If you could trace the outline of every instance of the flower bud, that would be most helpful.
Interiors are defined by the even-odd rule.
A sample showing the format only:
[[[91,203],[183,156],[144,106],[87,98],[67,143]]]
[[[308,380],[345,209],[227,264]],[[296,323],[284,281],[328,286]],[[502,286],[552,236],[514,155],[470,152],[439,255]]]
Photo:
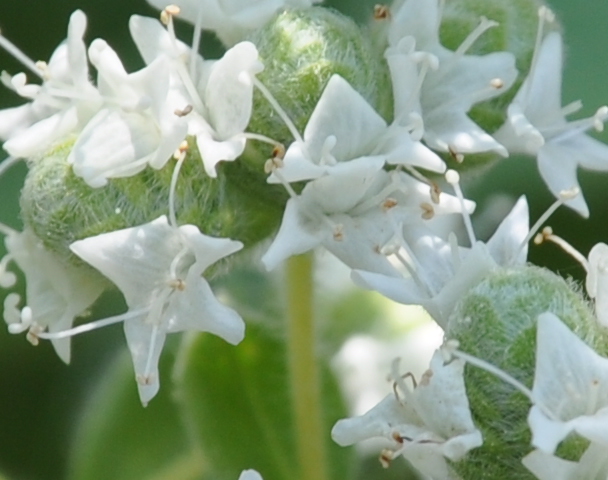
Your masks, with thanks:
[[[576,285],[543,268],[527,266],[500,270],[490,275],[469,292],[459,303],[450,318],[446,338],[458,340],[460,350],[491,363],[531,389],[534,377],[536,347],[537,319],[541,313],[551,312],[558,316],[571,330],[602,355],[606,353],[607,339],[600,329],[587,302],[581,295]],[[471,451],[465,459],[452,465],[461,478],[504,479],[508,478],[531,479],[535,478],[521,463],[522,458],[532,450],[530,430],[527,421],[531,403],[522,393],[495,376],[477,367],[468,365],[465,372],[465,384],[475,424],[482,432],[485,441],[481,447]],[[589,443],[581,437],[571,436],[558,447],[557,456],[576,461]]]

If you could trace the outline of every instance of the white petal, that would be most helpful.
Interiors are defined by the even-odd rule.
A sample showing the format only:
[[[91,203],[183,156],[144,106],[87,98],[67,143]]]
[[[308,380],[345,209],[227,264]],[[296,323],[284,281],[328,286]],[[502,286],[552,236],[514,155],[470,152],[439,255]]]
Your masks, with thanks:
[[[253,87],[252,77],[263,70],[263,66],[258,59],[258,53],[256,47],[250,42],[241,42],[230,49],[213,66],[206,85],[204,99],[209,115],[208,121],[215,131],[217,140],[227,140],[234,136],[243,132],[249,123],[252,109]]]
[[[524,265],[527,259],[528,246],[522,244],[529,231],[529,218],[528,205],[525,196],[521,196],[505,219],[500,224],[496,231],[486,243],[488,251],[498,265],[505,267],[515,265]]]

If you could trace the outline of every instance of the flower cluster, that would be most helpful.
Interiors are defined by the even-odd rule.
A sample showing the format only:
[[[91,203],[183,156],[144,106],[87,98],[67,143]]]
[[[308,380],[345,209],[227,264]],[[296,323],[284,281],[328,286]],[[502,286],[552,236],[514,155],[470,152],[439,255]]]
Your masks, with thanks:
[[[142,203],[160,204],[160,214],[139,213],[120,227],[99,226],[93,213],[76,234],[72,223],[39,225],[36,215],[26,217],[21,233],[2,225],[7,252],[0,265],[0,286],[11,289],[15,280],[11,262],[23,272],[26,280],[26,302],[16,293],[6,295],[3,314],[11,333],[26,333],[32,343],[49,338],[63,361],[70,362],[70,336],[122,321],[142,403],[147,404],[159,390],[158,365],[166,335],[178,331],[208,331],[235,345],[245,337],[245,324],[237,312],[217,300],[203,274],[215,270],[214,264],[242,249],[250,235],[247,224],[234,221],[242,212],[214,216],[210,211],[223,201],[225,183],[242,170],[228,170],[225,161],[247,170],[248,177],[238,179],[244,198],[257,196],[261,188],[248,178],[261,178],[264,190],[281,204],[280,226],[260,259],[269,271],[290,257],[322,247],[351,268],[354,283],[403,304],[422,305],[447,334],[443,347],[436,352],[426,374],[409,388],[395,361],[393,370],[394,392],[363,416],[338,421],[331,434],[339,445],[349,445],[371,437],[384,437],[393,446],[381,454],[385,464],[401,454],[429,478],[444,479],[472,450],[483,446],[485,426],[476,424],[475,400],[469,396],[465,365],[488,372],[526,396],[530,402],[528,420],[534,451],[523,458],[523,465],[539,479],[550,479],[559,470],[563,479],[591,479],[608,468],[601,450],[607,448],[608,362],[570,330],[587,331],[551,308],[541,308],[526,327],[536,330],[536,362],[522,378],[494,359],[468,352],[462,324],[477,321],[464,305],[469,294],[493,274],[527,270],[527,244],[554,209],[564,204],[587,218],[589,212],[576,178],[577,167],[608,171],[608,147],[585,134],[590,129],[601,130],[608,116],[608,107],[601,107],[592,118],[568,122],[565,117],[580,105],[561,105],[562,39],[551,12],[541,6],[533,54],[526,71],[519,71],[517,54],[497,48],[485,54],[471,54],[472,47],[491,29],[502,26],[484,16],[456,48],[448,48],[441,43],[442,8],[438,0],[406,0],[376,10],[374,22],[380,36],[365,48],[382,58],[383,71],[377,74],[377,94],[391,99],[390,112],[363,90],[358,79],[331,65],[326,72],[318,65],[319,88],[296,78],[294,85],[315,101],[302,116],[277,100],[272,76],[264,74],[270,54],[252,39],[290,11],[304,24],[320,9],[309,0],[183,0],[167,8],[162,1],[148,0],[162,11],[160,20],[133,15],[128,28],[146,66],[127,73],[117,53],[101,38],[85,45],[86,16],[79,10],[71,15],[66,39],[47,62],[32,62],[3,36],[0,45],[16,56],[41,82],[29,83],[25,73],[1,75],[4,84],[26,100],[25,105],[0,111],[0,137],[9,156],[3,168],[25,158],[29,168],[29,204],[38,205],[46,184],[40,179],[52,156],[64,155],[61,167],[82,190],[64,189],[80,203],[80,191],[107,193],[118,184],[127,192],[118,205],[129,201],[131,181],[149,174],[169,172],[167,185],[145,184]],[[537,157],[539,172],[558,201],[531,229],[526,198],[522,196],[488,241],[477,240],[470,217],[476,204],[465,198],[459,183],[471,161],[481,163],[516,154]],[[576,254],[587,271],[587,294],[596,304],[597,325],[608,325],[606,309],[607,247],[600,243],[586,258]],[[127,312],[75,326],[110,282],[124,294]],[[578,462],[554,456],[557,446],[574,433],[590,441]],[[198,52],[202,29],[214,31],[227,48],[221,59],[206,59]],[[273,128],[255,118],[260,101],[293,137],[287,145]],[[193,23],[195,35],[190,46],[177,38],[173,23],[176,17]],[[183,188],[185,164],[191,174],[211,184],[210,193]],[[323,41],[322,56],[333,49],[332,32],[319,40],[311,34],[298,36],[301,48]],[[195,216],[186,216],[184,194],[202,198]],[[490,110],[499,123],[469,113],[475,105]],[[55,249],[58,236],[69,246],[66,253]],[[558,237],[545,230],[540,237],[560,243]],[[241,478],[259,478],[257,472],[248,471]]]

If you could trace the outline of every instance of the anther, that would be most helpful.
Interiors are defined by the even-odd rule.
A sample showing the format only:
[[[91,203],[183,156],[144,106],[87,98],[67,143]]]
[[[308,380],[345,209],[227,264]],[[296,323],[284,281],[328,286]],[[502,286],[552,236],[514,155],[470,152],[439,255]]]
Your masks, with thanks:
[[[385,199],[382,203],[382,208],[385,212],[393,208],[398,205],[398,203],[396,199],[390,197]]]
[[[393,458],[394,452],[391,450],[387,449],[383,449],[380,455],[379,460],[383,468],[389,468],[390,464],[394,457]]]
[[[138,374],[140,375],[136,375],[136,379],[137,383],[144,386],[151,385],[156,382],[155,381],[155,376],[153,375],[144,375]]]
[[[333,235],[333,239],[336,241],[342,241],[344,240],[344,236],[343,225],[339,224],[337,224],[334,229]]]
[[[504,82],[502,79],[498,78],[495,78],[490,81],[490,86],[498,90],[503,88],[504,86]]]
[[[169,5],[161,12],[160,19],[161,23],[168,26],[172,19],[172,17],[176,16],[180,14],[181,10],[177,5]]]
[[[169,286],[174,289],[180,291],[184,291],[186,288],[186,283],[182,279],[176,278],[177,279],[173,279],[169,282]]]
[[[30,344],[31,343],[34,347],[39,345],[39,334],[41,334],[44,330],[44,328],[39,325],[35,323],[29,328],[27,335],[26,333],[26,338]]]
[[[191,113],[193,111],[193,107],[192,105],[188,105],[183,109],[178,109],[174,110],[174,114],[179,117],[184,117]]]
[[[267,160],[264,165],[264,172],[267,174],[273,173],[276,169],[282,168],[284,164],[281,158],[277,157],[274,157]]]
[[[545,21],[550,23],[555,21],[555,14],[547,7],[543,5],[543,6],[539,7],[538,13],[539,17]]]
[[[464,155],[461,153],[456,152],[456,151],[451,145],[449,146],[448,147],[448,151],[451,157],[458,163],[462,163],[464,159]]]
[[[385,20],[390,18],[391,14],[389,7],[387,5],[377,4],[374,7],[374,11],[373,16],[374,20]]]
[[[441,190],[439,186],[435,183],[431,183],[430,190],[430,195],[431,199],[434,204],[439,204],[440,202],[440,198]]]
[[[283,160],[285,156],[286,152],[285,146],[281,144],[277,145],[275,145],[272,151],[272,158],[274,159],[278,159]]]
[[[404,438],[397,432],[393,432],[391,436],[397,443],[403,444],[404,442]]]
[[[549,240],[549,238],[553,235],[553,231],[551,227],[547,226],[548,227],[543,228],[543,230],[535,236],[534,240],[534,244],[539,245],[540,245],[545,241]]]
[[[434,207],[430,204],[427,202],[423,202],[420,206],[423,212],[420,216],[425,220],[429,220],[433,218],[435,214]]]

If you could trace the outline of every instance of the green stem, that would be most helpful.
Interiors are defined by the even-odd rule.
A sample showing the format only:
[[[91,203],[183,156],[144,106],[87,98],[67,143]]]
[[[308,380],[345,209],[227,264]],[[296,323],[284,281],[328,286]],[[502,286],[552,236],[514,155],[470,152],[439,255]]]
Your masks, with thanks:
[[[296,443],[297,453],[300,469],[300,475],[294,477],[303,480],[329,480],[326,453],[326,442],[328,433],[324,431],[323,412],[321,401],[321,390],[320,375],[315,353],[315,336],[313,306],[313,258],[311,254],[292,257],[287,261],[287,318],[288,356],[293,410],[297,436]]]

